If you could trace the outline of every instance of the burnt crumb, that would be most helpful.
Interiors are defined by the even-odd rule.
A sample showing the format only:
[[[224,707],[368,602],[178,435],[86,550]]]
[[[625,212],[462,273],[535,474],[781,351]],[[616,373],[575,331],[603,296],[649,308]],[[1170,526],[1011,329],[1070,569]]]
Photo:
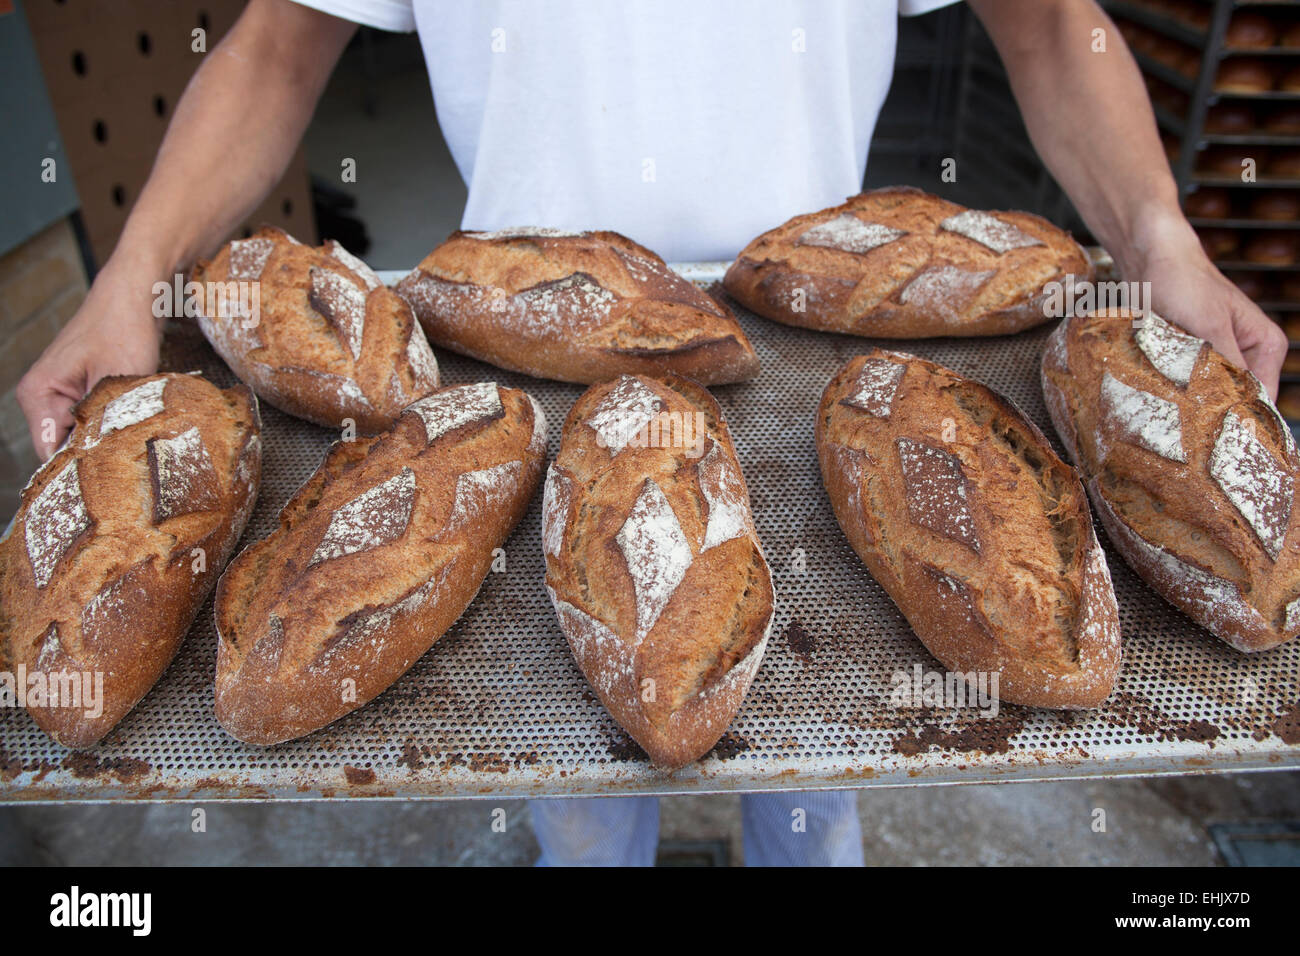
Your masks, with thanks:
[[[912,734],[906,734],[892,741],[894,751],[905,756],[916,756],[926,752],[932,747],[964,753],[1004,754],[1011,750],[1010,738],[1023,728],[1024,720],[1018,717],[988,721],[979,721],[961,729],[947,731],[933,724],[927,725]]]
[[[611,738],[607,746],[607,752],[610,758],[617,762],[624,762],[647,761],[649,758],[642,748],[629,737],[625,736],[621,738]]]
[[[417,771],[423,768],[425,764],[419,748],[413,742],[409,742],[402,748],[402,755],[396,763],[400,766],[405,766],[412,771]]]
[[[136,758],[125,757],[119,758],[97,758],[87,752],[73,752],[63,758],[62,767],[77,777],[83,779],[104,775],[111,775],[117,778],[120,782],[129,783],[148,774],[152,768],[146,761]]]
[[[373,769],[369,768],[357,768],[346,764],[343,769],[347,782],[351,785],[359,786],[373,784],[376,780],[376,775]]]
[[[1283,711],[1271,725],[1272,732],[1284,742],[1291,745],[1300,745],[1300,702],[1296,702],[1287,710]]]
[[[1221,735],[1219,728],[1205,720],[1194,720],[1169,728],[1163,735],[1168,739],[1175,739],[1181,741],[1205,742],[1210,744]]]
[[[783,633],[783,638],[793,651],[806,662],[810,661],[817,644],[816,640],[803,626],[798,620],[792,620]]]
[[[720,760],[727,760],[739,754],[752,749],[750,742],[742,736],[728,732],[717,742],[711,752],[713,756]]]

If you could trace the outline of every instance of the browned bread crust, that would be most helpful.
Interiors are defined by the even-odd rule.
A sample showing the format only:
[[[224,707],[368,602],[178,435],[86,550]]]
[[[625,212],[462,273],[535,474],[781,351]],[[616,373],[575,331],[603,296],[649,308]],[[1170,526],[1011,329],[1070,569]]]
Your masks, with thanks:
[[[731,310],[670,270],[656,254],[615,232],[564,233],[546,229],[513,229],[496,232],[457,232],[428,255],[395,289],[410,302],[431,341],[436,345],[509,369],[544,378],[588,384],[623,374],[682,374],[709,385],[753,379],[759,370],[758,358]]]
[[[233,282],[259,283],[260,315],[255,322],[240,316],[207,314],[208,295],[197,320],[205,335],[228,365],[266,401],[293,415],[326,427],[343,428],[349,418],[363,434],[387,429],[406,406],[439,386],[436,360],[407,303],[383,285],[371,269],[332,240],[315,249],[301,244],[277,228],[265,227],[248,239],[236,240],[222,248],[211,262],[199,261],[192,279],[206,288]]]
[[[755,313],[789,325],[880,338],[999,335],[1019,331],[1044,322],[1042,286],[1073,274],[1078,280],[1091,279],[1093,270],[1085,253],[1069,235],[1038,216],[1023,212],[977,212],[910,187],[890,187],[855,195],[839,206],[796,217],[750,242],[723,278],[726,292]]]
[[[83,708],[28,705],[34,720],[59,743],[72,748],[92,747],[120,722],[162,675],[234,548],[251,512],[260,481],[260,422],[255,396],[245,385],[222,390],[195,374],[103,378],[73,410],[75,424],[67,442],[35,475],[24,490],[14,524],[0,544],[0,657],[32,674],[81,673],[103,674],[103,709],[99,716],[87,716]]]
[[[1098,707],[1113,689],[1121,657],[1117,607],[1104,555],[1095,537],[1084,491],[1074,471],[1058,458],[1041,432],[1015,407],[988,388],[933,363],[899,353],[876,349],[843,365],[824,392],[816,421],[816,441],[824,480],[835,514],[855,551],[905,615],[920,639],[948,670],[999,673],[1000,700],[1050,708]]]
[[[1300,634],[1300,540],[1294,491],[1300,466],[1295,442],[1256,378],[1222,358],[1212,347],[1152,314],[1142,317],[1120,310],[1068,319],[1052,334],[1042,360],[1043,395],[1057,431],[1082,473],[1098,513],[1117,550],[1154,590],[1211,632],[1241,651],[1267,650]]]
[[[488,383],[445,388],[409,406],[389,433],[333,445],[320,468],[284,507],[276,531],[242,551],[219,581],[215,608],[219,643],[216,679],[216,716],[224,728],[240,740],[265,746],[305,735],[364,705],[396,681],[457,619],[480,588],[494,555],[523,515],[538,484],[545,459],[546,425],[541,409],[525,392]]]
[[[743,477],[719,407],[705,389],[683,378],[625,377],[589,388],[574,405],[565,423],[560,451],[547,476],[542,530],[548,589],[576,661],[607,709],[660,767],[674,769],[699,759],[717,742],[736,713],[765,652],[773,611],[773,583],[753,524]],[[699,431],[671,430],[669,422],[703,423]]]

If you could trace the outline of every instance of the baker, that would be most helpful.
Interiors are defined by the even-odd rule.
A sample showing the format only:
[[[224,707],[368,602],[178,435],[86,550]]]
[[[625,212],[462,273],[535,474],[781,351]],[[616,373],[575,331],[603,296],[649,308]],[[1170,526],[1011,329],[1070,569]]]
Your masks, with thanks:
[[[157,367],[161,328],[152,313],[153,288],[220,244],[266,196],[289,164],[334,65],[359,24],[420,33],[442,131],[469,189],[463,228],[487,229],[536,224],[568,229],[611,228],[634,238],[671,261],[731,259],[750,238],[793,215],[833,205],[861,188],[871,134],[893,74],[897,16],[923,13],[953,0],[658,0],[647,2],[396,0],[252,0],[232,30],[204,61],[181,98],[149,179],[83,305],[20,382],[17,393],[39,454],[51,455],[71,426],[70,407],[105,375],[150,373]],[[1138,69],[1113,24],[1092,0],[967,0],[998,47],[1034,145],[1128,281],[1150,282],[1154,310],[1211,342],[1224,356],[1254,372],[1275,396],[1287,341],[1285,334],[1213,267],[1183,214]],[[861,864],[862,840],[852,791],[746,796],[742,803],[747,863]],[[652,863],[659,825],[655,798],[603,798],[530,804],[544,863]]]

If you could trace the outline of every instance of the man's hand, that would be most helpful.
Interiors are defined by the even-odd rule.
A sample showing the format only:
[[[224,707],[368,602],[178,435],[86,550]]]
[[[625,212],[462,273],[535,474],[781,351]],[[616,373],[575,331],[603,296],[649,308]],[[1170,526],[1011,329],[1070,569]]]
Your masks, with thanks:
[[[1266,387],[1271,398],[1276,400],[1281,369],[1288,349],[1287,334],[1209,262],[1198,243],[1194,249],[1177,252],[1167,251],[1149,261],[1138,278],[1151,282],[1153,311],[1209,342],[1230,361],[1253,372]]]
[[[1150,281],[1154,311],[1208,340],[1230,360],[1252,370],[1275,397],[1287,342],[1284,333],[1219,273],[1209,261],[1180,210],[1178,192],[1162,147],[1143,78],[1116,27],[1093,0],[968,0],[998,49],[1034,145],[1098,239],[1113,255],[1126,281]]]
[[[150,374],[158,368],[160,331],[152,312],[154,277],[146,271],[114,267],[111,263],[99,274],[81,307],[17,385],[16,396],[28,422],[34,447],[43,461],[59,447],[73,424],[71,409],[102,377],[118,374]]]

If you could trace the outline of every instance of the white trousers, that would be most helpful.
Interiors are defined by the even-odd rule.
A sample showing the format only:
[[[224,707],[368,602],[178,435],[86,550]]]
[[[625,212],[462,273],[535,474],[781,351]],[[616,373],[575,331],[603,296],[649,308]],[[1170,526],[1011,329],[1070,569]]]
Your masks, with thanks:
[[[743,844],[745,863],[751,866],[863,866],[862,838],[854,791],[800,791],[742,795]],[[528,800],[534,830],[542,850],[538,866],[652,866],[655,862],[659,825],[659,797],[601,797],[597,798]]]

